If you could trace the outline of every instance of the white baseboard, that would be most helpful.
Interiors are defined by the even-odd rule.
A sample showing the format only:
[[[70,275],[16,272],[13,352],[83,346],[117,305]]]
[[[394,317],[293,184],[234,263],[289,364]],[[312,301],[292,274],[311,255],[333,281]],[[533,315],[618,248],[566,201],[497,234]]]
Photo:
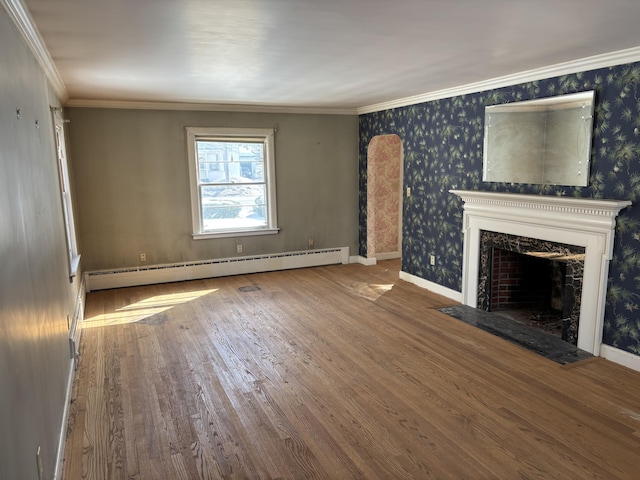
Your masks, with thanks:
[[[58,480],[61,479],[63,465],[66,440],[66,436],[70,411],[72,393],[76,367],[76,360],[71,358],[65,396],[64,408],[58,443],[58,448],[54,476],[54,480]]]
[[[640,356],[628,352],[605,344],[600,344],[600,356],[606,359],[629,368],[640,372]]]
[[[84,308],[86,297],[86,288],[83,280],[80,284],[74,308],[74,317],[72,322],[75,327],[77,334],[70,337],[70,362],[65,395],[63,414],[60,429],[54,475],[53,479],[57,480],[61,479],[63,465],[66,440],[66,436],[74,383],[75,373],[78,363],[77,348],[79,348],[79,342],[81,337],[82,323],[84,320]]]
[[[390,252],[386,253],[378,254],[374,257],[366,257],[360,256],[354,257],[350,257],[350,263],[358,263],[367,266],[371,266],[376,265],[378,261],[397,259],[401,258],[401,252]]]
[[[457,302],[462,302],[462,293],[429,281],[408,273],[402,271],[398,274],[400,279],[448,298]]]
[[[385,253],[379,253],[375,255],[376,262],[377,261],[381,261],[388,260],[397,259],[401,258],[401,252],[389,252]]]
[[[357,263],[367,266],[372,266],[377,264],[377,262],[376,258],[370,258],[361,256],[357,256]]]
[[[95,271],[85,273],[87,291],[163,283],[179,281],[282,270],[336,264],[349,264],[349,247],[336,247],[338,248],[323,249],[228,258],[170,264],[154,265],[111,270]]]

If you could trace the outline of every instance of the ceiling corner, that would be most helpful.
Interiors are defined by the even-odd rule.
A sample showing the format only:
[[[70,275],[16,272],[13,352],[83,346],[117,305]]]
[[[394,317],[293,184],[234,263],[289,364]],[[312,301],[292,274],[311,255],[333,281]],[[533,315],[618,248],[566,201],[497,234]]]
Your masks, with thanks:
[[[63,104],[68,100],[68,93],[65,85],[39,33],[27,8],[21,0],[0,0],[0,5],[6,12],[26,42],[36,59],[43,69],[59,101]]]

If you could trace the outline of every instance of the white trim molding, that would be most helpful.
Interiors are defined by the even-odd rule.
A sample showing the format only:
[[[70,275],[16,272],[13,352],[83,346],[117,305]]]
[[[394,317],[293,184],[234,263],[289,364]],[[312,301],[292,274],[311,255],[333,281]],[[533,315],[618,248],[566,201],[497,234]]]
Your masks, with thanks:
[[[462,304],[477,308],[477,298],[481,231],[489,231],[584,247],[585,251],[583,286],[577,344],[578,348],[599,356],[601,347],[609,265],[613,252],[613,241],[615,233],[616,217],[621,209],[631,205],[631,201],[600,200],[581,198],[472,191],[449,190],[464,201],[463,224],[464,242],[462,284]]]
[[[121,100],[75,99],[69,99],[64,106],[72,107],[91,108],[130,109],[147,110],[208,111],[231,112],[262,113],[307,114],[346,115],[358,115],[358,110],[355,108],[313,107],[274,105],[236,104],[205,103],[189,102],[176,102]]]
[[[440,99],[490,90],[537,80],[591,70],[640,61],[640,46],[632,48],[557,64],[473,83],[399,99],[358,108],[359,115],[422,103]]]
[[[367,266],[372,266],[377,264],[377,260],[375,257],[371,258],[362,256],[358,256],[357,259],[357,263]]]
[[[70,331],[70,353],[69,368],[65,393],[65,399],[63,412],[58,440],[56,459],[54,470],[54,480],[60,480],[62,477],[62,472],[64,461],[65,446],[67,435],[68,422],[72,402],[73,388],[75,373],[78,367],[78,350],[82,325],[84,318],[84,307],[86,300],[86,288],[83,280],[80,284],[76,299],[76,303],[74,308],[73,323],[76,329],[77,335],[73,335]]]
[[[274,105],[226,104],[183,102],[150,102],[129,100],[69,99],[65,106],[75,107],[96,108],[205,111],[222,111],[239,112],[353,115],[360,115],[428,102],[440,99],[484,91],[552,77],[640,61],[640,46],[623,50],[597,55],[562,63],[458,86],[356,108],[318,107],[302,107]],[[0,0],[0,3],[13,1],[11,0]]]
[[[60,102],[63,104],[68,100],[68,95],[66,87],[32,18],[28,10],[25,6],[22,0],[0,0],[0,6],[3,7],[41,66]]]
[[[613,362],[634,370],[640,372],[640,356],[628,352],[602,343],[600,351],[600,356]]]
[[[426,280],[420,277],[401,271],[400,270],[399,277],[400,279],[415,285],[421,288],[428,290],[457,302],[462,302],[462,294],[455,290],[450,289],[441,285]]]
[[[402,252],[399,251],[395,252],[376,253],[375,257],[376,261],[380,261],[396,259],[400,259],[401,257],[401,253]]]

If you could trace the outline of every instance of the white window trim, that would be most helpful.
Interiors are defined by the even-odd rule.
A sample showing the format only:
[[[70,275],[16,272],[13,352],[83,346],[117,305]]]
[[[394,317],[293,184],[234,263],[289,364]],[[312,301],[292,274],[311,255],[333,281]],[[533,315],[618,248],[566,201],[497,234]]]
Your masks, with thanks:
[[[61,199],[65,228],[65,235],[67,251],[69,274],[70,282],[77,275],[79,268],[81,255],[78,252],[73,205],[66,148],[66,140],[65,121],[62,116],[60,109],[52,107],[52,111],[54,123],[54,144],[56,151],[56,161],[59,178],[59,183]]]
[[[192,238],[197,239],[204,239],[271,234],[278,234],[277,219],[276,191],[274,135],[275,129],[217,127],[186,127],[187,139],[187,148],[189,169],[192,224]],[[201,217],[201,201],[198,186],[198,165],[195,148],[195,142],[198,137],[211,137],[232,138],[240,140],[251,138],[260,138],[264,140],[266,148],[265,171],[265,179],[267,195],[268,223],[266,227],[254,227],[222,230],[213,232],[204,232]]]

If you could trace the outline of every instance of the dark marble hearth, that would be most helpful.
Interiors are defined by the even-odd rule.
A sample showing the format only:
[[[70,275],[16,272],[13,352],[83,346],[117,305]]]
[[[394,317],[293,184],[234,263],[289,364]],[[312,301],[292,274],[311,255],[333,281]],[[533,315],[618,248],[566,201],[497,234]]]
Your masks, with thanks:
[[[440,309],[444,313],[518,345],[558,363],[565,364],[594,357],[590,353],[586,352],[548,332],[527,325],[493,312],[489,312],[462,305]]]

